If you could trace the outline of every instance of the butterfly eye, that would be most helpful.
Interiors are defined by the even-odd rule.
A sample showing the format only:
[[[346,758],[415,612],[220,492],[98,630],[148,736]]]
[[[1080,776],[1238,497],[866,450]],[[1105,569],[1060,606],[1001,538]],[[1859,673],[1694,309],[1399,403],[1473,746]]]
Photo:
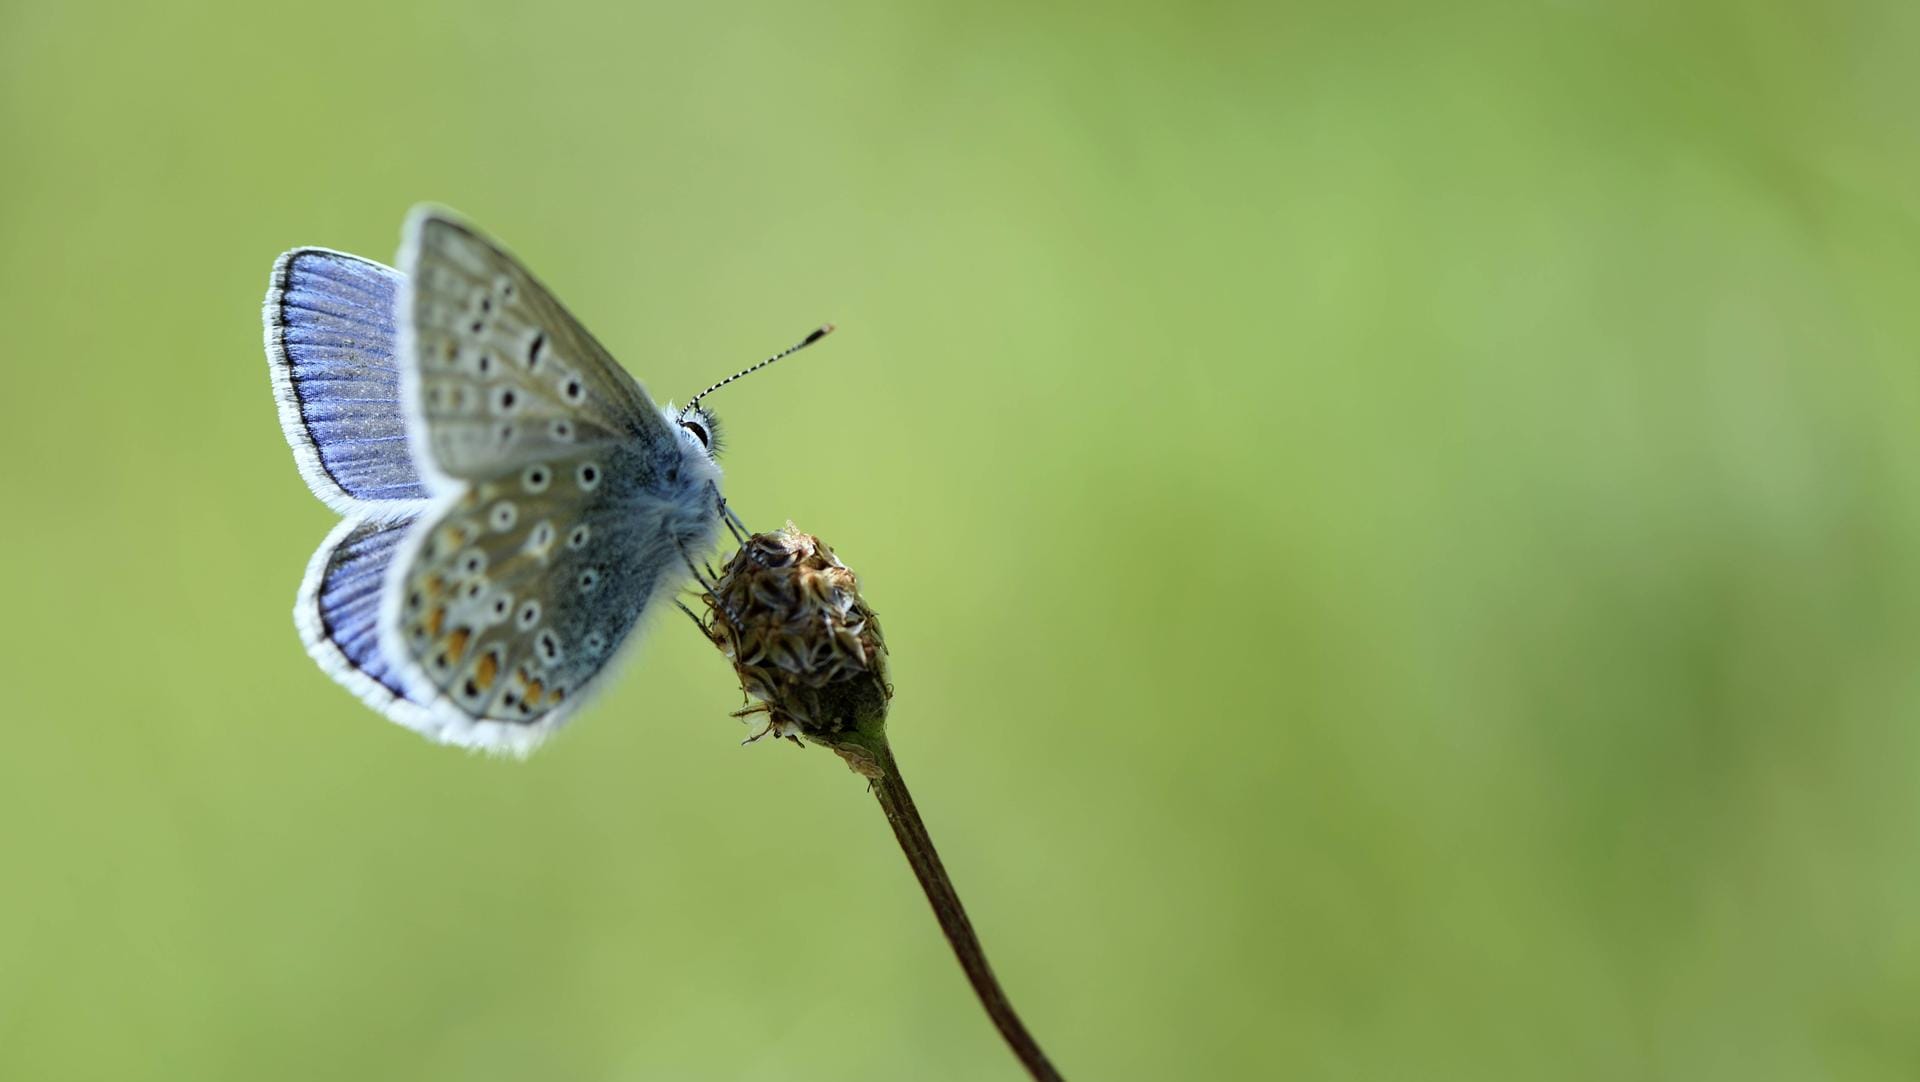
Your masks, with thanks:
[[[722,434],[712,414],[703,408],[696,408],[684,411],[677,417],[677,421],[694,439],[710,458],[716,458],[722,452]]]

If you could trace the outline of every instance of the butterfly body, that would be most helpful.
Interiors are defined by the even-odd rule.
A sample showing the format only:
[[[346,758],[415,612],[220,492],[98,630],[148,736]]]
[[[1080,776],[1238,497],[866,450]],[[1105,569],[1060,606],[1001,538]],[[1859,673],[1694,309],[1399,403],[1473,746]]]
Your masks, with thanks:
[[[691,559],[713,546],[722,509],[711,414],[661,408],[518,262],[478,231],[443,211],[423,207],[408,218],[397,270],[327,249],[295,249],[276,263],[266,302],[267,349],[284,430],[310,488],[344,517],[311,561],[294,610],[304,643],[325,671],[388,717],[445,743],[525,754],[563,723],[600,680],[653,604],[685,583]]]

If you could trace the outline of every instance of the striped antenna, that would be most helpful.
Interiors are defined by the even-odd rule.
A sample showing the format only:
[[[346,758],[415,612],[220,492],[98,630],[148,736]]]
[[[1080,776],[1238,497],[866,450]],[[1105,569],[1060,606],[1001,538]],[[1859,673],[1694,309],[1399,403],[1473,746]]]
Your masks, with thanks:
[[[819,341],[835,329],[830,322],[815,329],[799,342],[761,361],[710,386],[689,400],[681,412],[682,417],[693,410],[702,399],[721,388],[741,378],[768,366]]]

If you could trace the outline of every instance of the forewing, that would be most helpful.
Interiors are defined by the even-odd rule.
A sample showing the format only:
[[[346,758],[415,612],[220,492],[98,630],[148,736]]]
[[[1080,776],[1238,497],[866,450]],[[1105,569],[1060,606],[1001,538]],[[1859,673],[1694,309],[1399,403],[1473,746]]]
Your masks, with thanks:
[[[403,366],[402,395],[424,438],[418,450],[441,476],[462,480],[489,480],[536,462],[594,447],[637,440],[653,446],[672,447],[675,436],[644,390],[523,266],[478,230],[437,209],[421,207],[410,216],[399,262],[407,278],[400,295],[401,350],[413,363]]]
[[[420,532],[389,579],[389,612],[381,621],[387,653],[408,659],[415,695],[436,700],[436,709],[471,720],[477,731],[457,742],[526,750],[565,720],[615,655],[653,599],[683,580],[684,570],[664,521],[668,506],[645,496],[645,467],[632,449],[576,450],[574,454],[532,462],[510,476],[473,485],[465,495],[449,500],[439,518]]]
[[[398,514],[399,506],[428,497],[409,451],[396,354],[394,307],[401,280],[398,272],[369,260],[320,248],[302,248],[283,253],[273,268],[263,310],[269,364],[284,431],[302,473],[317,496],[342,513]]]

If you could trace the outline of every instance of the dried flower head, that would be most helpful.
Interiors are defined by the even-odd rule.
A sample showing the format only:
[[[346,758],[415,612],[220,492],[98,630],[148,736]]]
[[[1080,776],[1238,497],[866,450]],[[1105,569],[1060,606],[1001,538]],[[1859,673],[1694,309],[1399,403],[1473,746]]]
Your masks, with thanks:
[[[988,965],[984,951],[910,795],[888,742],[884,726],[892,689],[888,683],[886,650],[875,614],[860,595],[856,577],[823,542],[789,524],[780,533],[750,536],[702,598],[710,610],[701,628],[733,664],[745,692],[760,703],[739,715],[765,714],[767,725],[748,741],[770,734],[827,745],[867,780],[980,1002],[1032,1078],[1057,1081],[1061,1077],[1020,1019]]]
[[[823,542],[789,524],[780,532],[753,535],[726,565],[710,593],[702,596],[710,611],[703,629],[733,664],[745,692],[760,703],[741,714],[765,714],[766,724],[750,741],[766,735],[804,738],[836,748],[858,771],[863,767],[848,748],[876,746],[892,690],[887,681],[886,650],[875,614],[860,595],[857,578]]]

